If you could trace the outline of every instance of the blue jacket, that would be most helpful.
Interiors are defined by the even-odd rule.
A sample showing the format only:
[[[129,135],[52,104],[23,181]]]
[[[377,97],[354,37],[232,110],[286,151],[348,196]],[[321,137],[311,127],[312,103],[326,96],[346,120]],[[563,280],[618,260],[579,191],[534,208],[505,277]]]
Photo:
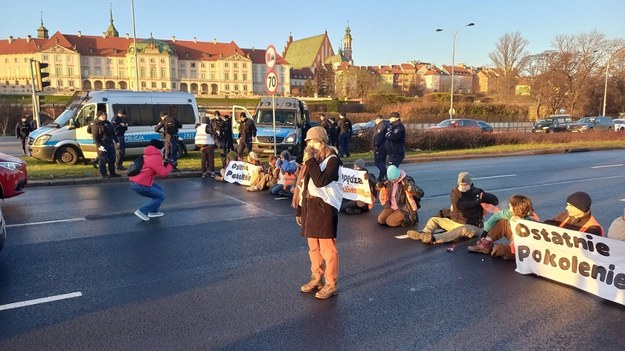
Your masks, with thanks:
[[[385,137],[385,147],[388,154],[405,154],[405,128],[401,121],[397,121],[395,124],[391,124],[387,130]]]
[[[278,159],[276,164],[280,169],[282,173],[295,173],[297,169],[297,165],[295,161],[284,161],[284,162],[280,159]]]

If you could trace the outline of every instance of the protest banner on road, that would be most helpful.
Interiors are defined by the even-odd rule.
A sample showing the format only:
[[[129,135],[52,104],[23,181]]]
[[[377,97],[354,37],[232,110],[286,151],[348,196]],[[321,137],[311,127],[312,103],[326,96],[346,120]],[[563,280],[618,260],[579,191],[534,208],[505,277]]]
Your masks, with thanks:
[[[233,161],[228,164],[225,174],[224,180],[230,183],[238,183],[245,186],[250,186],[252,179],[256,178],[259,172],[259,167],[242,161]]]
[[[339,174],[339,181],[341,184],[344,199],[360,201],[370,204],[372,203],[371,192],[368,179],[367,178],[367,173],[364,171],[357,170],[341,167]]]
[[[510,221],[514,237],[514,242],[516,253],[517,272],[524,274],[534,274],[576,287],[580,289],[620,304],[625,305],[625,242],[526,220]]]

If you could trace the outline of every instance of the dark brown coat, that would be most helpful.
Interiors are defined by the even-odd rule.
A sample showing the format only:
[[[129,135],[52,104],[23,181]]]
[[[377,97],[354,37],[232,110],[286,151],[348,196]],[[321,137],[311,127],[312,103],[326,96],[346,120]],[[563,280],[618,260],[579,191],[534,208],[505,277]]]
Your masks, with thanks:
[[[328,161],[325,171],[321,171],[319,163],[316,159],[312,158],[305,162],[306,168],[306,173],[304,176],[304,190],[302,194],[302,206],[297,208],[296,215],[301,217],[302,224],[301,229],[301,236],[309,238],[317,238],[321,239],[336,238],[337,234],[338,220],[338,210],[318,197],[309,196],[307,186],[309,179],[319,188],[339,180],[339,165],[342,163],[338,157],[331,157]]]

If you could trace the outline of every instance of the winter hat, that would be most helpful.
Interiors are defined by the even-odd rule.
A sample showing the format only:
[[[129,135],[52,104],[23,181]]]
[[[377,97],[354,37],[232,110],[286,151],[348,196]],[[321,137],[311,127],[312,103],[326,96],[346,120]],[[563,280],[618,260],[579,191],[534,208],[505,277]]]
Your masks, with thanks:
[[[257,156],[256,152],[251,151],[250,153],[249,151],[248,158],[255,160],[258,160],[258,154]]]
[[[328,143],[328,136],[326,131],[323,127],[319,126],[316,126],[309,129],[306,135],[306,141],[311,140],[322,141],[326,143]]]
[[[357,167],[362,170],[365,169],[365,161],[361,159],[359,159],[354,162],[354,166]]]
[[[566,202],[571,205],[583,212],[587,212],[590,210],[591,202],[591,198],[587,193],[583,192],[575,192],[567,197]]]
[[[285,150],[280,153],[280,157],[282,157],[286,160],[290,160],[291,156],[292,155],[288,152],[290,151]]]
[[[457,183],[460,184],[464,183],[467,184],[472,184],[472,178],[469,172],[462,172],[458,174],[458,179]]]
[[[231,152],[228,152],[227,157],[231,160],[235,160],[235,162],[238,158],[237,153],[233,151],[229,151]]]
[[[390,165],[387,169],[387,178],[390,182],[399,178],[401,174],[400,175],[400,170],[394,165]]]
[[[389,118],[400,118],[400,116],[398,112],[393,112],[391,113]]]
[[[151,139],[149,143],[149,145],[153,146],[160,150],[163,149],[164,145],[163,141],[156,139]]]

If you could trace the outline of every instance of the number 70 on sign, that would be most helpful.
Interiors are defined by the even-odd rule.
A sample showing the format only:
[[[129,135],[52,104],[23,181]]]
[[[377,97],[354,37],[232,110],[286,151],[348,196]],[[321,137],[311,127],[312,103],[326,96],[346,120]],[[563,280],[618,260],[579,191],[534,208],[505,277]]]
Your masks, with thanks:
[[[269,70],[266,76],[266,89],[268,93],[273,95],[274,94],[278,91],[278,88],[279,82],[277,74],[273,70]]]

